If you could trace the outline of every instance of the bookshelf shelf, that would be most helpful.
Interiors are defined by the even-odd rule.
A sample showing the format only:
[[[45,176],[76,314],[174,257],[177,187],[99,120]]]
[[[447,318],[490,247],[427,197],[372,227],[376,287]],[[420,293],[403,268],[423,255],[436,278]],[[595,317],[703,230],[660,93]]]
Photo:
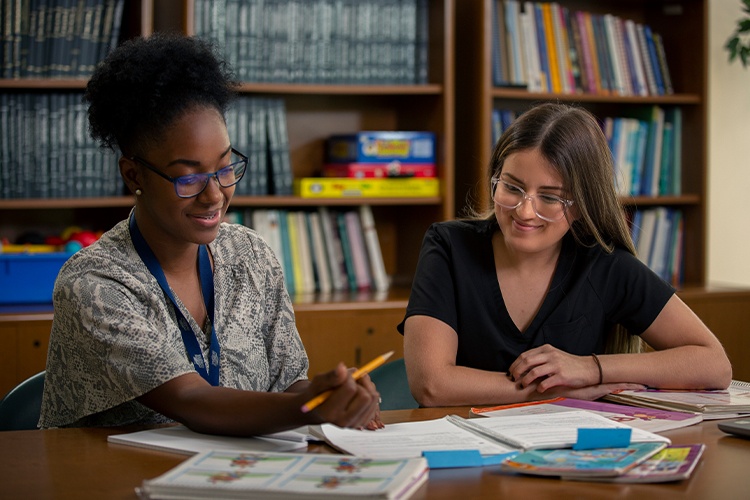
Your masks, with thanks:
[[[529,92],[524,89],[514,89],[500,88],[494,87],[491,92],[492,97],[498,99],[509,99],[535,101],[547,101],[576,102],[609,103],[643,105],[683,105],[700,104],[702,100],[701,96],[697,94],[676,94],[660,96],[648,96],[644,97],[636,96],[612,96],[592,94],[568,94],[546,93],[535,93]]]
[[[45,79],[0,79],[0,89],[10,89],[27,90],[31,89],[50,90],[62,89],[81,90],[85,88],[89,79],[59,79],[47,78]]]
[[[624,198],[621,199],[622,203],[627,206],[681,206],[700,205],[701,201],[701,197],[698,195],[682,195],[680,196],[669,196],[651,197],[643,196]]]
[[[331,85],[297,84],[251,83],[242,83],[239,88],[239,92],[251,94],[291,94],[314,95],[441,95],[444,91],[443,86],[438,84],[414,85]]]

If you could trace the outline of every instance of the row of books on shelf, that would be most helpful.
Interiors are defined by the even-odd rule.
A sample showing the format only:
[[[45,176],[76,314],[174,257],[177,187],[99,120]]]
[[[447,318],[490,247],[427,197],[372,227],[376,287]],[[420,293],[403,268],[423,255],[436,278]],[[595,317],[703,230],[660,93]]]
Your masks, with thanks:
[[[2,41],[2,69],[0,76],[4,78],[77,78],[91,75],[96,65],[118,42],[123,16],[124,0],[51,0],[45,1],[17,0],[3,2],[0,12],[0,29]]]
[[[293,177],[290,156],[285,104],[284,99],[253,97],[238,97],[226,113],[227,128],[231,143],[236,149],[248,157],[248,165],[245,177],[236,186],[234,195],[291,195],[293,191]]]
[[[227,213],[229,221],[246,225],[260,234],[275,253],[283,270],[286,286],[290,294],[324,293],[367,290],[386,291],[389,286],[372,211],[368,205],[362,205],[356,210],[335,211],[323,206],[314,211],[293,211],[270,209],[260,209]]]
[[[89,134],[87,128],[87,111],[79,93],[2,93],[0,97],[0,198],[57,198],[111,196],[122,195],[124,187],[117,165],[118,155],[99,147]]]
[[[681,210],[663,207],[656,207],[644,210],[636,209],[632,215],[631,236],[635,246],[638,258],[652,269],[662,279],[676,287],[681,284],[683,275],[684,227],[684,218]]]
[[[195,35],[216,40],[241,81],[260,82],[341,84],[425,84],[428,78],[428,0],[310,0],[303,2],[292,0],[195,0]]]
[[[555,2],[546,3],[512,0],[492,0],[493,27],[492,52],[493,83],[497,86],[523,86],[531,92],[578,93],[630,96],[662,95],[674,93],[661,35],[651,30],[650,26],[609,14],[602,15],[581,11],[572,11]]]
[[[605,117],[601,125],[612,154],[615,169],[614,173],[618,195],[623,196],[679,196],[682,192],[682,130],[683,118],[681,108],[652,106],[648,108],[636,109],[629,112],[630,117]],[[491,128],[494,145],[518,115],[516,111],[505,109],[493,109],[491,116],[492,121]]]
[[[604,131],[613,155],[618,193],[622,196],[660,196],[681,194],[682,173],[682,110],[678,107],[661,108],[658,105],[635,113],[633,117],[605,118],[604,123]]]

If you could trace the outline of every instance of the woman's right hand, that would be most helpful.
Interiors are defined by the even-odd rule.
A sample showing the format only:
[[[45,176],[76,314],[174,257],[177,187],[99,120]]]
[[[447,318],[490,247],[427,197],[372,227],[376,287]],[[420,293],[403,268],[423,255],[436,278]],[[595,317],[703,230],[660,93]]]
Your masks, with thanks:
[[[541,393],[535,391],[531,399],[539,400],[542,399],[551,399],[561,397],[592,401],[614,392],[622,390],[641,390],[646,388],[643,385],[630,383],[609,383],[607,384],[600,384],[577,388],[573,388],[564,386],[557,386],[549,389]],[[532,385],[538,384],[538,382],[534,382]]]
[[[362,428],[377,417],[379,409],[379,395],[374,385],[365,377],[356,382],[351,376],[354,370],[348,370],[344,363],[339,363],[337,367],[332,371],[316,375],[307,390],[303,392],[303,404],[319,394],[328,390],[332,390],[332,394],[326,400],[311,411],[310,415],[319,423],[327,422],[343,427]]]

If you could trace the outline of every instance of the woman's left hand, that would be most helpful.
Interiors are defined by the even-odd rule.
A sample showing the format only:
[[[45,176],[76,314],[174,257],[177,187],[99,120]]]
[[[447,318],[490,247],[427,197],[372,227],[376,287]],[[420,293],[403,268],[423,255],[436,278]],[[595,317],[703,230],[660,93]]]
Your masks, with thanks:
[[[599,368],[592,356],[578,356],[569,354],[550,345],[544,345],[525,352],[518,357],[509,368],[508,374],[510,378],[518,383],[524,388],[536,381],[538,385],[536,391],[541,393],[553,387],[560,386],[580,388],[599,384]]]

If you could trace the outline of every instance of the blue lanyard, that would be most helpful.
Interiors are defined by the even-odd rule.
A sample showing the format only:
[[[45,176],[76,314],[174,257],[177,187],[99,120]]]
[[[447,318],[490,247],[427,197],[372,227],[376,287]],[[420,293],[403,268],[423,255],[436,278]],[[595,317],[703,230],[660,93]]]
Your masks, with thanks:
[[[206,245],[199,245],[199,270],[201,285],[207,313],[211,321],[211,334],[210,349],[211,365],[207,367],[198,341],[188,322],[177,305],[162,269],[154,254],[143,237],[136,223],[134,214],[131,214],[129,224],[132,241],[138,254],[151,273],[157,280],[163,290],[172,301],[176,313],[184,344],[197,372],[213,386],[219,386],[220,348],[215,329],[214,316],[214,286],[213,275]]]

